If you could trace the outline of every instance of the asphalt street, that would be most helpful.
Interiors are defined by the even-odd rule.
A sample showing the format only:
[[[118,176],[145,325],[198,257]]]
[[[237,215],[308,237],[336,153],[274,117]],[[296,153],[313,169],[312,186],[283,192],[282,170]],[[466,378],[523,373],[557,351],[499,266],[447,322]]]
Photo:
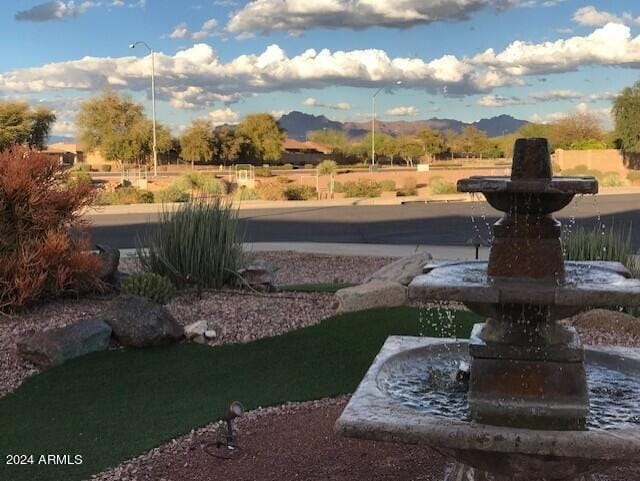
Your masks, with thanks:
[[[459,203],[439,203],[380,206],[345,206],[243,210],[239,212],[245,242],[329,242],[407,245],[439,245],[448,246],[463,245],[477,232],[487,239],[490,225],[497,220],[499,213],[483,202],[463,202]],[[576,225],[595,226],[599,220],[607,226],[637,225],[632,232],[633,242],[636,249],[640,249],[640,195],[608,195],[592,197],[578,197],[557,216],[566,225],[573,224],[574,218]],[[120,215],[100,214],[87,215],[87,219],[93,223],[91,230],[94,242],[121,248],[133,248],[140,238],[143,245],[146,234],[157,220],[157,215],[133,213]]]

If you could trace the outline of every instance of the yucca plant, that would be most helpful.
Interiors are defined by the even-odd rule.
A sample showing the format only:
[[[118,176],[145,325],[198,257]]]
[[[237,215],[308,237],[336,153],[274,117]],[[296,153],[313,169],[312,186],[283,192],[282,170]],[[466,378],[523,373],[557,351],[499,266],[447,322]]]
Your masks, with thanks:
[[[578,261],[618,261],[627,267],[635,277],[640,277],[640,263],[634,253],[631,238],[631,225],[627,228],[612,226],[608,229],[601,229],[599,225],[590,230],[580,227],[563,233],[563,245],[566,259]]]
[[[156,227],[152,229],[144,244],[138,242],[137,256],[144,271],[155,273],[169,278],[174,285],[180,288],[195,286],[199,288],[220,288],[236,278],[236,273],[242,262],[242,245],[239,233],[237,211],[220,200],[206,201],[200,199],[184,204],[174,211],[164,210]]]

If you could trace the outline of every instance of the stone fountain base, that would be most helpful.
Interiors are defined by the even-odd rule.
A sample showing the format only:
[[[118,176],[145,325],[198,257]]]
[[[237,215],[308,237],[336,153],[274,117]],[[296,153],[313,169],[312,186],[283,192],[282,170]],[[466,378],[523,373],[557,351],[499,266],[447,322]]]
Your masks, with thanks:
[[[615,466],[640,463],[640,426],[636,425],[604,430],[596,429],[570,431],[556,430],[539,430],[487,425],[465,420],[463,416],[453,416],[446,412],[451,406],[445,402],[439,415],[398,400],[385,389],[391,376],[403,376],[408,367],[428,365],[441,358],[468,358],[468,342],[448,339],[391,336],[387,340],[336,424],[336,431],[343,436],[402,443],[428,445],[459,463],[449,474],[447,481],[591,481],[590,473],[601,472]],[[640,349],[609,346],[603,347],[584,347],[586,365],[595,364],[638,378],[640,374]]]
[[[530,478],[507,476],[493,474],[478,470],[472,467],[459,463],[455,463],[448,468],[444,481],[529,481]],[[573,478],[566,481],[596,481],[599,479],[594,475],[588,474]],[[534,481],[551,481],[556,478],[540,478],[536,477]]]

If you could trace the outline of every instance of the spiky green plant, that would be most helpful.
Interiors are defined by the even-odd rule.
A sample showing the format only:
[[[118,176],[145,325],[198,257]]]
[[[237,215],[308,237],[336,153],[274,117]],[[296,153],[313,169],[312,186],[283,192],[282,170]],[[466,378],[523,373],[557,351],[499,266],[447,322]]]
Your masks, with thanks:
[[[150,299],[160,304],[166,304],[175,294],[176,289],[170,280],[166,277],[150,272],[144,272],[135,274],[126,279],[123,283],[121,290],[123,294],[133,295]]]
[[[176,287],[220,288],[236,278],[236,273],[242,262],[242,241],[239,234],[237,211],[219,199],[208,202],[201,199],[183,204],[176,211],[164,210],[157,225],[151,230],[144,243],[138,242],[137,255],[143,270],[168,277]]]
[[[631,225],[627,228],[611,225],[610,229],[602,229],[600,225],[590,230],[580,227],[563,233],[563,245],[566,259],[578,261],[618,261],[627,267],[635,277],[640,277],[640,263],[634,255],[633,246],[631,240]]]

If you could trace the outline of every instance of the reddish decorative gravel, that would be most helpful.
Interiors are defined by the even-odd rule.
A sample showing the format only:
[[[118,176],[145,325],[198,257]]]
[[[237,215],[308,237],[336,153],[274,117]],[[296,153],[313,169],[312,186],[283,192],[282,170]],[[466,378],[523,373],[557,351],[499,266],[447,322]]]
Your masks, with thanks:
[[[373,481],[442,481],[449,460],[427,447],[341,438],[334,433],[333,425],[347,402],[345,398],[294,404],[250,412],[236,424],[239,434],[239,443],[243,449],[236,458],[225,460],[212,457],[209,453],[216,450],[209,445],[215,438],[219,424],[213,424],[169,443],[120,466],[92,477],[93,481]],[[620,468],[606,475],[599,476],[598,481],[639,481],[640,471]]]

